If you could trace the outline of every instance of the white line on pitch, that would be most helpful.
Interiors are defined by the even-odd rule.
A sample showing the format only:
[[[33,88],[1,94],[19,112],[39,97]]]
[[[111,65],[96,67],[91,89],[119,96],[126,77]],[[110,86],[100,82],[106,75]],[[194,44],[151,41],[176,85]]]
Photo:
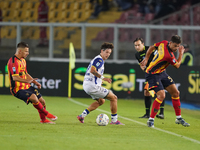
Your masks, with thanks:
[[[155,127],[153,128],[151,128],[162,132],[169,134],[179,137],[180,137],[193,142],[196,143],[200,144],[200,141],[187,137],[179,134],[176,134],[176,133],[165,130]],[[147,125],[143,123],[129,118],[118,115],[118,117],[119,117],[126,120],[137,123],[138,124],[142,125],[147,126]],[[79,105],[87,107],[89,106],[85,104],[74,100],[71,98],[67,98],[68,100]],[[102,112],[110,114],[110,112],[104,110],[97,108],[99,109],[95,109],[100,111]]]

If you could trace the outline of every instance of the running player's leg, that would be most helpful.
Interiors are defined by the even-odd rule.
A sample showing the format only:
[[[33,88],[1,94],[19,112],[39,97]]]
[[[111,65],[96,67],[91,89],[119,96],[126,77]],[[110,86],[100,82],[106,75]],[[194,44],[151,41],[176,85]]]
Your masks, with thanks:
[[[38,98],[34,93],[29,97],[29,99],[32,103],[34,107],[38,110],[39,114],[42,114],[42,116],[40,116],[42,120],[41,120],[42,122],[40,123],[48,123],[46,122],[50,123],[52,122],[49,122],[45,119],[44,121],[44,115],[50,119],[53,120],[57,120],[57,117],[49,113],[44,107],[40,101],[42,101],[44,104],[44,101],[42,97],[39,98],[41,100],[38,100]]]
[[[104,104],[105,100],[106,99],[100,98],[98,99],[94,102],[87,108],[82,112],[82,114],[77,116],[78,120],[82,123],[84,123],[84,118],[88,115],[89,115],[90,112],[96,109],[100,106]]]
[[[42,123],[43,122],[46,120],[46,115],[40,110],[38,110]],[[46,109],[45,101],[42,97],[40,98],[39,99],[40,103],[42,104],[45,109]]]
[[[176,114],[176,116],[180,116],[181,115],[180,102],[179,92],[176,87],[175,84],[171,84],[173,85],[168,85],[170,86],[166,87],[166,89],[170,94],[172,99],[172,103]]]
[[[83,113],[77,116],[78,120],[82,123],[84,123],[84,118],[92,111],[96,109],[103,104],[104,104],[105,100],[104,97],[106,97],[106,96],[109,92],[110,91],[100,86],[89,85],[85,84],[87,85],[83,85],[84,90],[87,94],[91,96],[94,101],[95,99],[95,102],[94,102],[87,108],[82,112]]]
[[[109,91],[109,93],[106,97],[106,99],[110,100],[110,104],[111,116],[111,124],[124,125],[124,124],[119,121],[118,122],[117,107],[117,96],[111,91]]]
[[[173,106],[175,111],[176,116],[176,120],[175,123],[180,124],[182,124],[184,126],[189,126],[191,125],[184,121],[184,120],[181,116],[181,111],[180,104],[181,106],[180,99],[179,95],[180,93],[176,87],[175,84],[172,84],[170,85],[167,87],[166,86],[166,90],[170,93],[172,101]]]
[[[99,99],[92,103],[88,108],[88,109],[90,112],[96,109],[100,106],[104,104],[105,100],[106,99],[100,98]]]
[[[164,99],[160,106],[160,110],[159,114],[156,115],[157,118],[164,119],[164,107],[165,101]]]
[[[160,74],[153,75],[151,74],[146,74],[146,77],[148,81],[149,85],[149,89],[154,90],[157,96],[152,105],[152,107],[150,117],[148,121],[147,122],[148,127],[154,127],[154,119],[160,108],[160,106],[165,97],[165,93],[164,88],[161,81],[162,77],[162,73]]]
[[[39,113],[42,121],[47,121],[46,117],[52,120],[53,121],[55,121],[59,118],[57,116],[53,115],[50,113],[47,114],[47,115],[40,110],[38,110]],[[44,97],[41,97],[38,99],[41,104],[42,104],[44,109],[46,110],[46,104],[44,99],[42,98]]]

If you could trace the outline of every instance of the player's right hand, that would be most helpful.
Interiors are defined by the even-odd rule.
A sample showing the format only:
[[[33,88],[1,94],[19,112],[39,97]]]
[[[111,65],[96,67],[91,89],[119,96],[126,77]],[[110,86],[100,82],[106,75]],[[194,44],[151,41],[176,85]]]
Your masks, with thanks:
[[[181,45],[178,50],[179,52],[179,54],[183,54],[185,50],[185,48]]]
[[[140,63],[141,67],[141,68],[145,68],[147,63],[147,61],[145,57]]]

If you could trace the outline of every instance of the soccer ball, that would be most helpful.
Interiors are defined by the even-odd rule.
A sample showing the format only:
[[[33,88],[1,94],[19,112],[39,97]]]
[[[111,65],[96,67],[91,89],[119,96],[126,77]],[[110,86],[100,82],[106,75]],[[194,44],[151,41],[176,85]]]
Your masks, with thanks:
[[[100,126],[104,126],[108,125],[109,121],[109,117],[105,114],[99,114],[96,119],[96,123]]]

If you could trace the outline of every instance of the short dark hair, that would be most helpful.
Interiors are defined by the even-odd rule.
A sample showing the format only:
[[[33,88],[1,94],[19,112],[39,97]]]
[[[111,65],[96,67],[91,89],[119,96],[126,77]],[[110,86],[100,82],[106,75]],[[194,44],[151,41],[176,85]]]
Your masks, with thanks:
[[[24,42],[21,42],[17,44],[17,48],[27,48],[25,47],[29,48],[28,44]]]
[[[104,42],[101,46],[101,49],[106,50],[107,49],[111,49],[111,51],[114,47],[113,44],[108,42]]]
[[[182,42],[181,37],[177,35],[175,35],[171,37],[171,41],[174,43],[179,44]]]
[[[141,41],[143,44],[144,42],[143,38],[138,37],[132,42],[135,43],[137,41]]]

